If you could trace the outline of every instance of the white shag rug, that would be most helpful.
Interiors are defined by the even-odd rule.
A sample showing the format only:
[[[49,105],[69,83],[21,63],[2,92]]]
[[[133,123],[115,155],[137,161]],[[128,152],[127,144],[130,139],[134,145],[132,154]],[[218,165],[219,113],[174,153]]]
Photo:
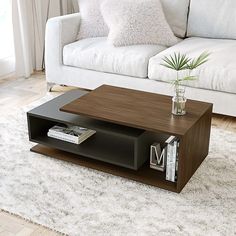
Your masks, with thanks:
[[[177,194],[97,171],[30,152],[29,149],[34,145],[28,141],[26,119],[26,114],[22,110],[6,117],[0,116],[0,208],[18,215],[35,222],[69,235],[76,236],[83,235],[90,236],[123,235],[166,236],[187,235],[232,236],[236,234],[236,133],[231,132],[216,128],[212,128],[210,151],[209,155],[180,194]],[[36,105],[50,99],[50,97],[46,97],[33,105]]]

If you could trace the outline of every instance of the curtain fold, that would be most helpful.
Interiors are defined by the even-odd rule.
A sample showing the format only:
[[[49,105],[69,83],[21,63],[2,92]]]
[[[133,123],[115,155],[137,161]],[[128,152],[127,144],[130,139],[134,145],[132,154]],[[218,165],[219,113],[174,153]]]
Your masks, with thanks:
[[[28,77],[32,74],[34,70],[43,70],[44,46],[45,30],[47,19],[53,17],[70,13],[77,12],[78,8],[77,1],[75,0],[12,0],[12,16],[14,37],[15,53],[15,70],[16,76],[21,77]]]
[[[14,72],[15,64],[14,59],[14,49],[12,23],[12,13],[11,8],[12,10],[11,0],[0,0],[0,79],[10,76]]]
[[[32,9],[30,1],[22,1],[16,0],[12,2],[13,28],[14,35],[15,57],[15,71],[17,76],[29,76],[33,71],[33,54],[32,33],[33,29],[32,20],[32,15],[29,9]]]

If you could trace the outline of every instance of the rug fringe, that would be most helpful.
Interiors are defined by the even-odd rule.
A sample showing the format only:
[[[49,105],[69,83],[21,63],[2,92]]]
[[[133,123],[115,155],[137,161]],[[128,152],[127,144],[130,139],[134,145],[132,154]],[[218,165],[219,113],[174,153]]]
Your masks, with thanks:
[[[29,223],[39,226],[51,231],[59,234],[63,236],[70,236],[67,234],[63,233],[51,228],[46,226],[39,223],[33,222],[33,221],[29,219],[19,215],[20,214],[13,213],[9,211],[4,209],[0,209],[0,212],[3,212],[11,215],[20,219],[24,220]]]

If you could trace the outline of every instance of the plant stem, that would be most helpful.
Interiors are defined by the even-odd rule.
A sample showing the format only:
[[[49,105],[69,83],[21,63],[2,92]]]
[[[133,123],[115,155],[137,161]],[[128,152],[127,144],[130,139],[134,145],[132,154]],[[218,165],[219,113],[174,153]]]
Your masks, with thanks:
[[[177,113],[179,113],[180,109],[179,93],[179,74],[177,70],[177,83],[175,88],[176,92],[177,104]]]

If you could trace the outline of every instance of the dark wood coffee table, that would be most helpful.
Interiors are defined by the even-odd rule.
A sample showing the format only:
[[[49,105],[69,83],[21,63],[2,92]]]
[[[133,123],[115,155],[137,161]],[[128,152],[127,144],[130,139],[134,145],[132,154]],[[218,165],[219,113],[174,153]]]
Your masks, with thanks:
[[[180,192],[208,154],[211,123],[212,108],[212,104],[189,100],[187,102],[187,114],[184,116],[175,116],[171,114],[171,97],[167,96],[121,88],[104,85],[89,93],[83,91],[77,90],[69,92],[50,101],[34,109],[27,113],[29,129],[29,136],[31,141],[39,144],[31,149],[32,151],[68,161],[99,170],[116,175],[132,179],[144,183],[160,187],[175,192]],[[149,152],[150,146],[153,142],[157,141],[162,143],[170,135],[175,135],[180,139],[179,154],[178,178],[176,183],[165,180],[165,173],[151,169],[149,166]],[[73,144],[47,137],[47,130],[57,123],[69,123],[97,130],[96,136],[90,138],[80,145]]]

